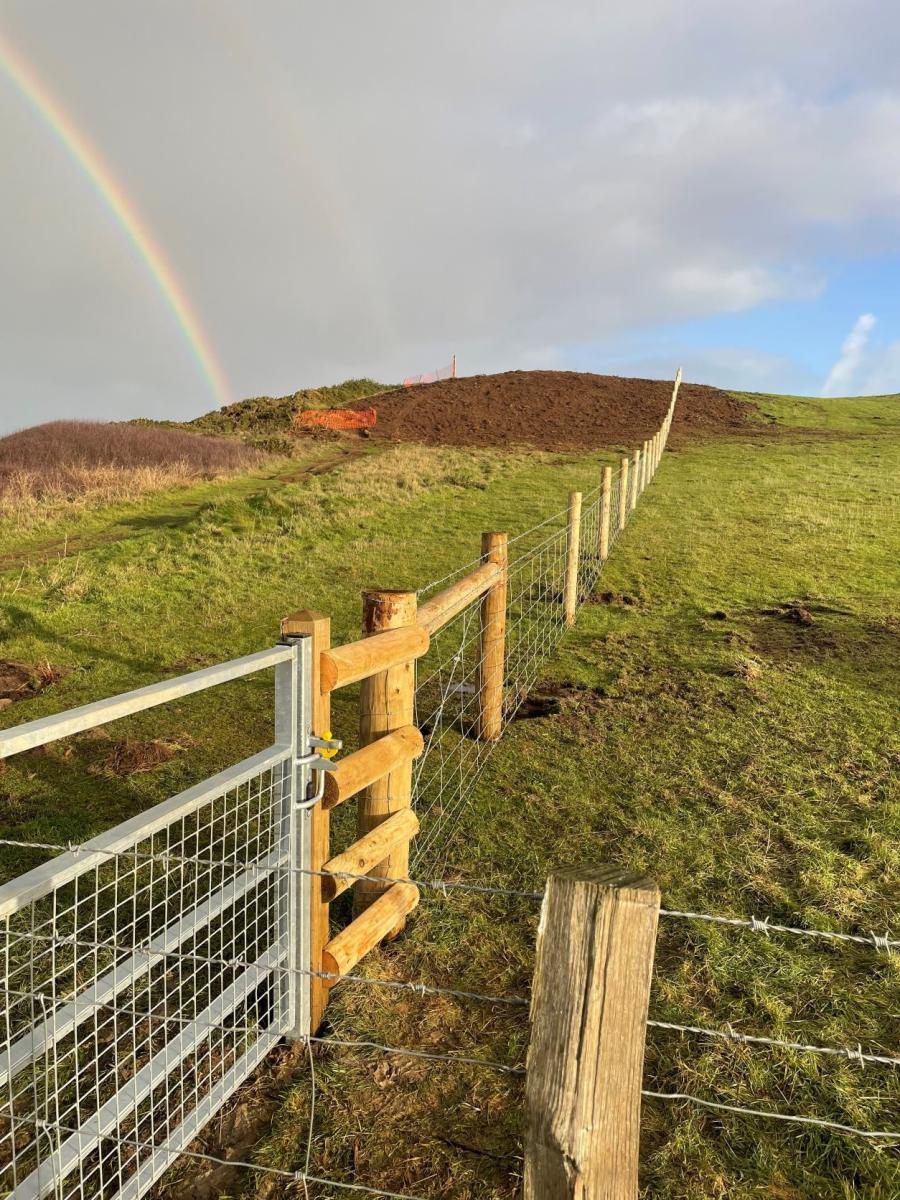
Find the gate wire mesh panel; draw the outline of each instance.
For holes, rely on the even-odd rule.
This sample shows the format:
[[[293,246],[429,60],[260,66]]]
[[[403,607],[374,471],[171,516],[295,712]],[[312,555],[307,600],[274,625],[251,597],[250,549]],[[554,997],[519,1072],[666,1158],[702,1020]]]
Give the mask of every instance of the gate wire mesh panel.
[[[417,664],[416,721],[425,738],[425,751],[414,766],[414,797],[421,830],[414,843],[413,869],[437,867],[462,814],[473,785],[496,743],[476,740],[480,699],[480,601],[475,601],[433,635],[430,650]],[[552,518],[510,542],[508,581],[503,714],[504,725],[513,719],[539,680],[545,663],[552,655],[565,631],[563,605],[567,544],[566,526],[548,531]],[[603,566],[599,553],[602,507],[601,491],[597,487],[583,497],[578,585],[579,603],[591,594]],[[619,518],[623,503],[620,470],[613,474],[610,493],[609,550],[619,535]]]
[[[21,896],[0,906],[0,951],[6,995],[0,1030],[0,1187],[14,1198],[139,1197],[289,1027],[287,905],[291,755],[280,748],[212,779],[198,803],[179,806],[135,833],[130,844],[118,841],[116,854],[82,850],[58,856],[43,887],[27,887],[30,876],[19,877]]]

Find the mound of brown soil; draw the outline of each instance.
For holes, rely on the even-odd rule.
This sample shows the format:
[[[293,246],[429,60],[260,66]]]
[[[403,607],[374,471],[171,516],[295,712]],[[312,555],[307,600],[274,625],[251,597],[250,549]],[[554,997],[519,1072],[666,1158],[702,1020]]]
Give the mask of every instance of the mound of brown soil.
[[[538,447],[573,450],[589,447],[636,447],[658,429],[673,393],[671,382],[614,377],[566,371],[512,371],[499,374],[464,377],[385,392],[376,398],[377,422],[373,437],[433,444],[488,446],[527,444]],[[672,434],[674,439],[741,431],[756,414],[754,407],[721,390],[703,385],[686,384],[681,387]]]

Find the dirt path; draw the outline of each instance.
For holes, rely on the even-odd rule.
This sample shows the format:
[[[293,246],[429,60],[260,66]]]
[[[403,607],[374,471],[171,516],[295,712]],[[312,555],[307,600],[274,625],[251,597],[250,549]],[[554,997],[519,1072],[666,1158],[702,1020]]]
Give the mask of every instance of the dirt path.
[[[207,500],[176,503],[167,513],[152,515],[137,515],[100,532],[83,536],[77,535],[51,539],[16,551],[0,554],[0,572],[12,570],[33,563],[50,561],[89,551],[133,538],[154,530],[177,528],[189,524],[205,506]],[[371,451],[370,446],[363,444],[335,447],[335,453],[328,458],[264,480],[259,493],[328,473]]]

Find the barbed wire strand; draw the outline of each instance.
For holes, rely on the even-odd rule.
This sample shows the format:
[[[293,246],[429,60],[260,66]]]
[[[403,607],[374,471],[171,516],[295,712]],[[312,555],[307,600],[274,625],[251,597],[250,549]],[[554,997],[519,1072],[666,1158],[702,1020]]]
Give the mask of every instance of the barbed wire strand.
[[[717,1030],[662,1021],[648,1018],[647,1027],[703,1036],[715,1039],[735,1042],[845,1058],[861,1065],[869,1063],[893,1066],[900,1066],[900,1057],[863,1052],[861,1042],[856,1049],[850,1048],[826,1047],[778,1039],[765,1036],[744,1034],[729,1028]]]
[[[536,900],[542,900],[545,892],[512,889],[453,880],[385,877],[347,872],[332,872],[292,866],[286,863],[265,864],[234,861],[243,873],[276,874],[296,874],[326,878],[334,878],[381,883],[385,882],[407,884],[446,894],[453,891]],[[138,851],[134,849],[104,849],[77,842],[57,843],[18,840],[0,837],[0,845],[14,848],[73,853],[98,853],[113,858],[124,857],[130,861],[141,860],[164,864],[168,863],[222,867],[223,859],[203,856],[186,856]]]
[[[492,1069],[505,1073],[524,1076],[527,1069],[520,1065],[511,1065],[497,1061],[403,1047],[396,1047],[367,1040],[345,1040],[332,1037],[310,1036],[307,1040],[321,1045],[348,1048],[368,1049],[396,1055]]]
[[[900,1140],[900,1131],[871,1131],[819,1118],[793,1114],[787,1114],[756,1109],[707,1100],[685,1093],[668,1093],[642,1089],[642,1097],[667,1101],[684,1101],[711,1109],[729,1112],[735,1114],[769,1119],[818,1127],[858,1136],[868,1139],[881,1139]]]
[[[422,995],[433,995],[517,1007],[530,1007],[530,1000],[525,997],[513,996],[499,997],[465,990],[448,988],[412,981],[400,981],[352,974],[321,971],[272,963],[263,964],[238,957],[234,958],[211,955],[194,955],[168,949],[160,950],[143,943],[133,943],[123,946],[113,941],[96,941],[71,935],[42,934],[29,931],[7,934],[10,944],[31,941],[49,942],[55,946],[71,946],[94,950],[115,950],[132,955],[140,954],[158,960],[166,959],[226,967],[233,970],[255,971],[263,975],[304,976],[330,980],[334,983],[351,982],[393,989],[410,991]]]
[[[753,916],[747,918],[731,917],[687,911],[669,910],[660,908],[659,913],[660,917],[695,920],[727,926],[744,928],[766,935],[773,932],[809,938],[862,945],[889,953],[900,947],[900,940],[892,939],[886,935],[879,935],[872,932],[867,935],[861,935],[832,931],[813,929],[806,929],[772,922],[769,918],[760,919]]]
[[[185,1149],[175,1150],[164,1145],[124,1136],[104,1135],[104,1140],[157,1153],[162,1153],[173,1159],[184,1157],[219,1166],[265,1174],[287,1179],[291,1181],[322,1185],[395,1200],[424,1200],[424,1198],[406,1193],[400,1193],[356,1183],[349,1183],[308,1174],[304,1171],[273,1167],[237,1159],[227,1159],[202,1152]],[[50,1133],[73,1135],[81,1135],[82,1130],[62,1124],[54,1123],[38,1117],[31,1118],[9,1113],[5,1116],[13,1129],[18,1125],[34,1126]]]

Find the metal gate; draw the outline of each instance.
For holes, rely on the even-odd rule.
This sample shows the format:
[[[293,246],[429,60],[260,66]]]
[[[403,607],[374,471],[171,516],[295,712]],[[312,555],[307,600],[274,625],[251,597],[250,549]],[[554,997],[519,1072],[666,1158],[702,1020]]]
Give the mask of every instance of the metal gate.
[[[274,667],[274,743],[266,749],[0,887],[0,962],[4,993],[0,1026],[0,1193],[16,1200],[118,1198],[133,1200],[145,1193],[281,1037],[309,1034],[309,832],[313,768],[323,763],[311,747],[310,640],[298,637],[268,650],[0,732],[0,759]]]

